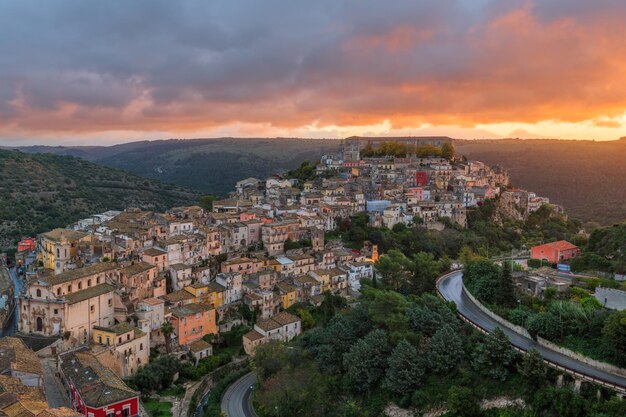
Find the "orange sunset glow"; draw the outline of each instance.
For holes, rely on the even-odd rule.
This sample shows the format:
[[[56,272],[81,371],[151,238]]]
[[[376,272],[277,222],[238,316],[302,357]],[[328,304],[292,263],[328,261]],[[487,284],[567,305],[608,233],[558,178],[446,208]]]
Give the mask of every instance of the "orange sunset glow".
[[[0,144],[77,143],[96,139],[104,143],[162,137],[273,136],[336,138],[352,135],[413,135],[444,134],[461,138],[537,137],[610,140],[626,135],[626,38],[620,35],[626,16],[626,3],[617,1],[395,1],[328,1],[309,2],[249,1],[181,1],[123,2],[116,7],[78,2],[10,2],[0,6]]]

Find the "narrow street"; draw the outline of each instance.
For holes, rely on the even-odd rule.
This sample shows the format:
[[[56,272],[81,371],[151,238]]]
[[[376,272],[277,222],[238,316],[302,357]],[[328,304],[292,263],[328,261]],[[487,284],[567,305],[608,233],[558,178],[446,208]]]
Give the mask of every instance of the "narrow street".
[[[61,383],[55,376],[56,368],[55,359],[51,357],[43,358],[41,360],[44,372],[43,379],[44,377],[44,387],[49,406],[53,408],[64,407],[70,407],[69,400],[62,388]]]
[[[22,290],[24,285],[22,280],[18,276],[15,268],[9,268],[8,271],[14,286],[15,303],[16,307],[13,313],[5,327],[0,331],[0,337],[12,336],[17,332],[17,328],[19,317],[18,318],[19,312],[17,306],[17,298]]]

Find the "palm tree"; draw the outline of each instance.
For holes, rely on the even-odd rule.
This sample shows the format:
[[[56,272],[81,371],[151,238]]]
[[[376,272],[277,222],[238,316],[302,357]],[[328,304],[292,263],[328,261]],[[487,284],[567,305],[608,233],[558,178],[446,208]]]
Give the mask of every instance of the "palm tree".
[[[171,336],[174,331],[174,328],[171,322],[167,321],[165,321],[160,328],[160,329],[163,334],[165,339],[166,351],[169,354],[171,351]]]

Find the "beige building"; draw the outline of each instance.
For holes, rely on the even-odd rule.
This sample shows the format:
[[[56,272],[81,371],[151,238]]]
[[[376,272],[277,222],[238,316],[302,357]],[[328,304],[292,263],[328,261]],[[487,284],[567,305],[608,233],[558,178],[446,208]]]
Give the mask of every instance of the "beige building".
[[[118,376],[125,378],[131,376],[142,366],[148,363],[149,359],[150,343],[150,339],[148,334],[133,326],[126,322],[125,322],[106,327],[102,326],[94,326],[92,333],[92,351],[97,358],[104,364],[115,371]]]
[[[20,332],[41,334],[46,336],[63,334],[67,331],[75,343],[87,343],[91,334],[91,329],[94,325],[107,326],[114,324],[114,287],[108,283],[114,281],[117,269],[114,265],[107,263],[101,263],[90,267],[67,271],[57,275],[41,273],[34,276],[27,285],[26,292],[18,299],[19,317],[18,328]]]
[[[249,355],[253,354],[256,347],[271,340],[279,340],[284,342],[288,342],[301,333],[301,322],[300,318],[285,311],[275,314],[272,318],[258,320],[254,327],[255,328],[243,336],[243,344],[245,352]]]

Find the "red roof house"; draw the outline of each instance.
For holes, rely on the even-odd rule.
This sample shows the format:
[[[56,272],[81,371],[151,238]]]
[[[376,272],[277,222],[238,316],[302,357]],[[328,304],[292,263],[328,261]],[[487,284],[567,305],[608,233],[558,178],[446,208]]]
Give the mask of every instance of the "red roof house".
[[[553,242],[537,246],[531,248],[531,258],[534,259],[545,260],[552,263],[558,263],[562,261],[576,257],[580,254],[580,249],[575,245],[562,239],[561,241]]]

